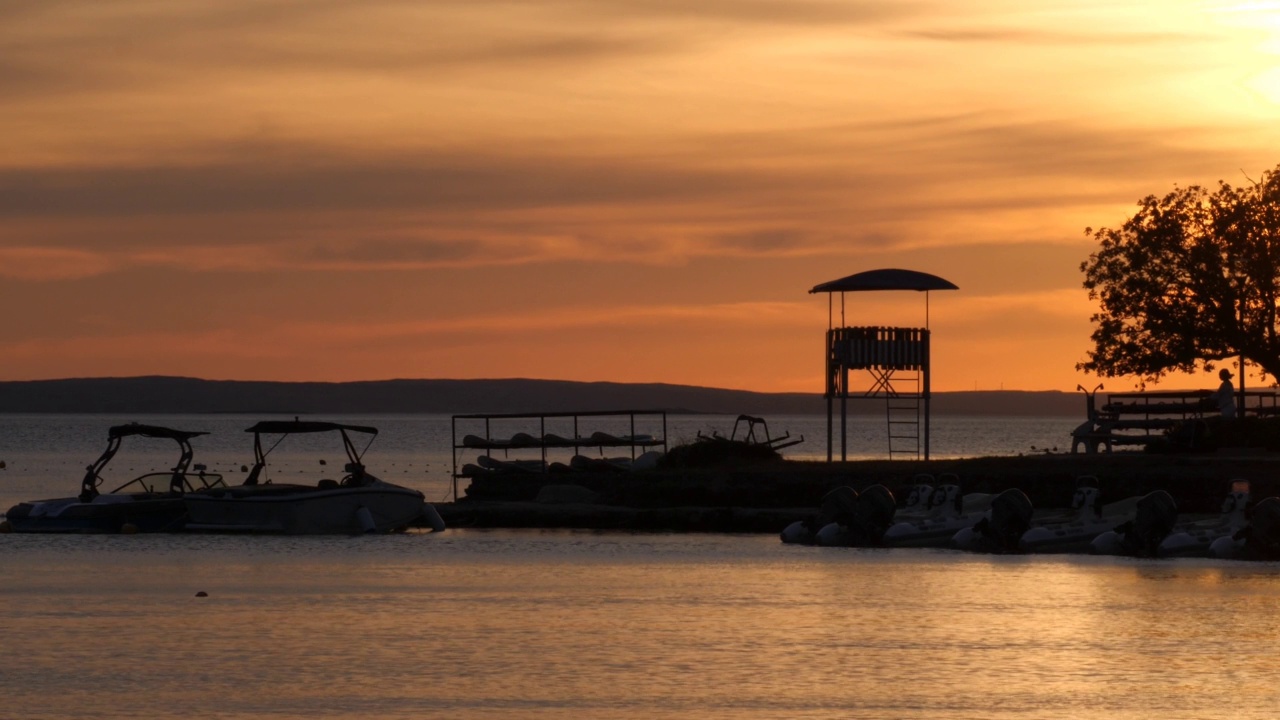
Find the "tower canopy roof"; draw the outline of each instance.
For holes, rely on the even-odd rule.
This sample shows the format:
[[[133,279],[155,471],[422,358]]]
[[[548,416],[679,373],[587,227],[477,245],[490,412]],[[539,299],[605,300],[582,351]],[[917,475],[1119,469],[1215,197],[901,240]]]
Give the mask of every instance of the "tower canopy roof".
[[[958,286],[938,276],[923,272],[901,269],[889,268],[865,271],[814,286],[809,293],[896,290],[926,291],[935,290],[957,290]]]

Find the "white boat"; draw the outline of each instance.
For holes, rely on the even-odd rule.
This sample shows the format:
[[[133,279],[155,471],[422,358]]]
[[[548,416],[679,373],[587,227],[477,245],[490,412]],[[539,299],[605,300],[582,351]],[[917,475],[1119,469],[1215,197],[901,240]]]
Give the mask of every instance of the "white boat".
[[[1062,516],[1050,516],[1037,519],[1038,524],[1024,533],[1019,542],[1019,548],[1022,552],[1035,553],[1056,553],[1089,552],[1091,543],[1099,535],[1116,527],[1130,518],[1139,498],[1135,497],[1102,506],[1096,479],[1090,476],[1080,478],[1080,483],[1074,493],[1070,512]]]
[[[866,489],[872,493],[865,498],[860,498],[852,513],[845,515],[836,522],[828,523],[819,529],[816,539],[816,544],[828,546],[882,545],[884,534],[896,520],[918,520],[934,512],[929,503],[934,493],[933,476],[924,472],[915,476],[903,507],[899,509],[891,509],[885,500],[893,501],[892,493],[879,484]],[[849,518],[857,518],[852,523]]]
[[[859,494],[849,486],[840,486],[828,492],[821,500],[816,516],[791,523],[779,534],[782,543],[811,545],[817,544],[817,534],[827,526],[852,515],[852,507]]]
[[[1268,497],[1260,501],[1247,511],[1248,521],[1244,527],[1232,535],[1225,535],[1214,540],[1210,545],[1210,557],[1230,559],[1265,560],[1270,561],[1280,560],[1280,498]]]
[[[923,517],[929,515],[932,511],[930,504],[936,483],[933,475],[925,473],[919,473],[913,479],[913,483],[908,492],[903,505],[896,514],[895,518],[901,520]]]
[[[1095,554],[1122,555],[1142,557],[1154,557],[1158,554],[1161,543],[1169,536],[1176,524],[1178,513],[1175,501],[1166,491],[1157,490],[1140,497],[1134,505],[1131,517],[1113,529],[1102,532],[1090,542],[1090,551]]]
[[[780,534],[782,542],[790,544],[841,546],[855,543],[846,525],[855,515],[855,507],[859,494],[850,487],[842,486],[828,493],[821,502],[816,516],[791,523]],[[904,506],[896,511],[892,517],[921,517],[929,512],[928,504],[933,488],[931,475],[921,474],[915,477],[915,484],[910,488]],[[879,491],[873,493],[879,495]]]
[[[419,491],[382,481],[367,472],[362,462],[363,450],[357,449],[351,438],[352,433],[368,435],[370,444],[377,435],[377,428],[324,422],[294,421],[262,421],[247,430],[254,433],[255,463],[244,484],[184,497],[188,514],[187,530],[296,534],[350,534],[399,531],[411,526],[425,525],[437,531],[444,529],[444,522]],[[340,435],[348,460],[341,480],[322,478],[314,484],[274,483],[264,478],[268,456],[288,435],[334,432]],[[264,451],[263,435],[281,436]]]
[[[885,532],[883,539],[884,545],[896,547],[951,547],[953,539],[957,532],[978,522],[990,507],[993,495],[985,493],[962,494],[958,484],[946,483],[935,487],[929,499],[929,515],[896,523]]]
[[[989,507],[973,525],[961,529],[952,538],[952,545],[958,549],[978,552],[1005,553],[1018,551],[1021,538],[1030,528],[1034,510],[1031,501],[1019,488],[1009,488],[992,498]]]
[[[1212,547],[1221,539],[1225,538],[1228,544],[1234,544],[1236,535],[1249,524],[1247,510],[1250,499],[1249,481],[1237,480],[1232,483],[1232,489],[1223,502],[1220,515],[1215,518],[1180,524],[1161,542],[1157,554],[1162,557],[1210,557]]]
[[[859,494],[848,488],[837,489],[848,491],[840,497],[839,510],[832,521],[820,528],[815,537],[815,544],[823,546],[846,547],[863,547],[880,545],[884,533],[892,523],[896,510],[896,502],[891,492],[882,485],[876,484],[866,488]]]

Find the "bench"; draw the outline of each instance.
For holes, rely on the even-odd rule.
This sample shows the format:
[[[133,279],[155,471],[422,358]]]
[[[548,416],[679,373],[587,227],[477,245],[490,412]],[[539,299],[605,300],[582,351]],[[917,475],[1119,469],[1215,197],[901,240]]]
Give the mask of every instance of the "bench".
[[[1115,393],[1110,395],[1099,410],[1096,403],[1096,394],[1101,385],[1090,392],[1078,386],[1086,395],[1087,420],[1072,431],[1072,453],[1078,453],[1082,445],[1086,453],[1096,453],[1103,448],[1110,453],[1117,446],[1146,446],[1165,439],[1167,432],[1191,420],[1201,420],[1206,412],[1216,414],[1217,409],[1208,390],[1138,393]],[[1142,431],[1136,433],[1124,431]]]

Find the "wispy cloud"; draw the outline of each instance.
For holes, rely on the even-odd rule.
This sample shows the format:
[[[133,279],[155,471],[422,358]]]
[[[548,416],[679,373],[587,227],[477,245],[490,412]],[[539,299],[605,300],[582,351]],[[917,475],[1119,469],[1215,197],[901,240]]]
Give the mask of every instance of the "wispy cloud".
[[[507,72],[534,72],[547,66],[569,67],[646,55],[667,55],[718,40],[724,30],[735,26],[758,27],[868,25],[914,15],[927,6],[919,3],[837,2],[822,0],[742,0],[693,4],[663,0],[515,2],[508,0],[409,2],[402,0],[348,0],[158,3],[137,1],[106,4],[89,0],[51,0],[47,2],[8,2],[0,11],[0,87],[9,101],[22,96],[129,90],[158,85],[185,85],[191,77],[263,76],[274,72],[314,77],[333,73],[379,75],[430,72],[500,66]]]
[[[173,232],[164,245],[187,245],[181,223],[215,218],[234,227],[237,217],[254,218],[247,237],[228,237],[217,244],[271,245],[286,239],[297,246],[309,223],[298,214],[312,213],[373,223],[367,231],[347,224],[341,234],[356,244],[319,241],[294,260],[349,262],[361,258],[417,266],[454,263],[483,255],[487,245],[507,241],[529,248],[522,256],[533,258],[559,247],[579,255],[601,245],[606,255],[628,245],[664,253],[681,248],[651,237],[686,238],[685,252],[774,255],[832,249],[856,233],[872,244],[902,244],[921,224],[959,213],[1002,213],[1114,202],[1120,185],[1136,200],[1140,186],[1124,172],[1166,173],[1207,164],[1205,151],[1181,148],[1168,139],[1135,137],[1129,129],[1100,129],[1072,124],[1011,124],[964,117],[913,129],[880,131],[852,126],[813,129],[799,137],[786,134],[704,138],[702,151],[652,158],[629,152],[591,155],[528,148],[500,153],[420,151],[391,155],[338,151],[319,146],[232,144],[217,152],[199,151],[203,160],[141,166],[0,168],[0,218],[171,218]],[[302,233],[268,229],[256,220],[275,213]],[[430,232],[414,229],[415,219],[432,224]],[[136,243],[123,237],[116,245],[127,249]]]
[[[445,319],[391,322],[353,323],[328,322],[292,323],[288,328],[270,327],[270,334],[282,333],[299,338],[323,338],[326,343],[337,345],[418,337],[431,337],[437,341],[446,336],[476,336],[502,339],[505,343],[521,338],[534,338],[572,330],[651,327],[683,330],[693,327],[719,326],[740,329],[747,327],[792,326],[798,318],[816,317],[820,309],[810,303],[748,302],[737,303],[678,305],[671,304],[633,305],[620,304],[607,307],[562,307],[484,315],[469,314]]]
[[[33,281],[56,281],[78,279],[102,274],[115,269],[115,263],[109,258],[99,253],[84,250],[34,247],[22,247],[10,248],[0,247],[0,277]]]
[[[1114,32],[1103,29],[1089,32],[1068,32],[1015,28],[982,27],[978,28],[953,28],[923,29],[903,32],[904,36],[951,43],[973,43],[1080,46],[1166,46],[1209,41],[1210,37],[1204,33],[1158,32]]]

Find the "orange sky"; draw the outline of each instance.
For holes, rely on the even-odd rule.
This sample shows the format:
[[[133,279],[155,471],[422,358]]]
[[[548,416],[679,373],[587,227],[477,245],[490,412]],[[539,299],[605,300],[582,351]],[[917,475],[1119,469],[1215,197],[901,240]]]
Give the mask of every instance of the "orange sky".
[[[1062,389],[1098,382],[1073,370],[1088,350],[1091,312],[1078,267],[1093,248],[1083,228],[1121,224],[1140,197],[1192,183],[1242,182],[1280,164],[1280,2],[899,0],[578,0],[418,2],[399,0],[197,0],[174,2],[45,0],[4,4],[0,13],[0,380],[157,374],[260,380],[517,377],[678,383],[772,391],[820,392],[827,297],[806,294],[814,284],[875,267],[904,267],[942,275],[962,290],[931,297],[935,390]],[[913,292],[849,295],[849,324],[923,324],[924,299]],[[1169,380],[1165,387],[1217,385],[1204,375]]]

